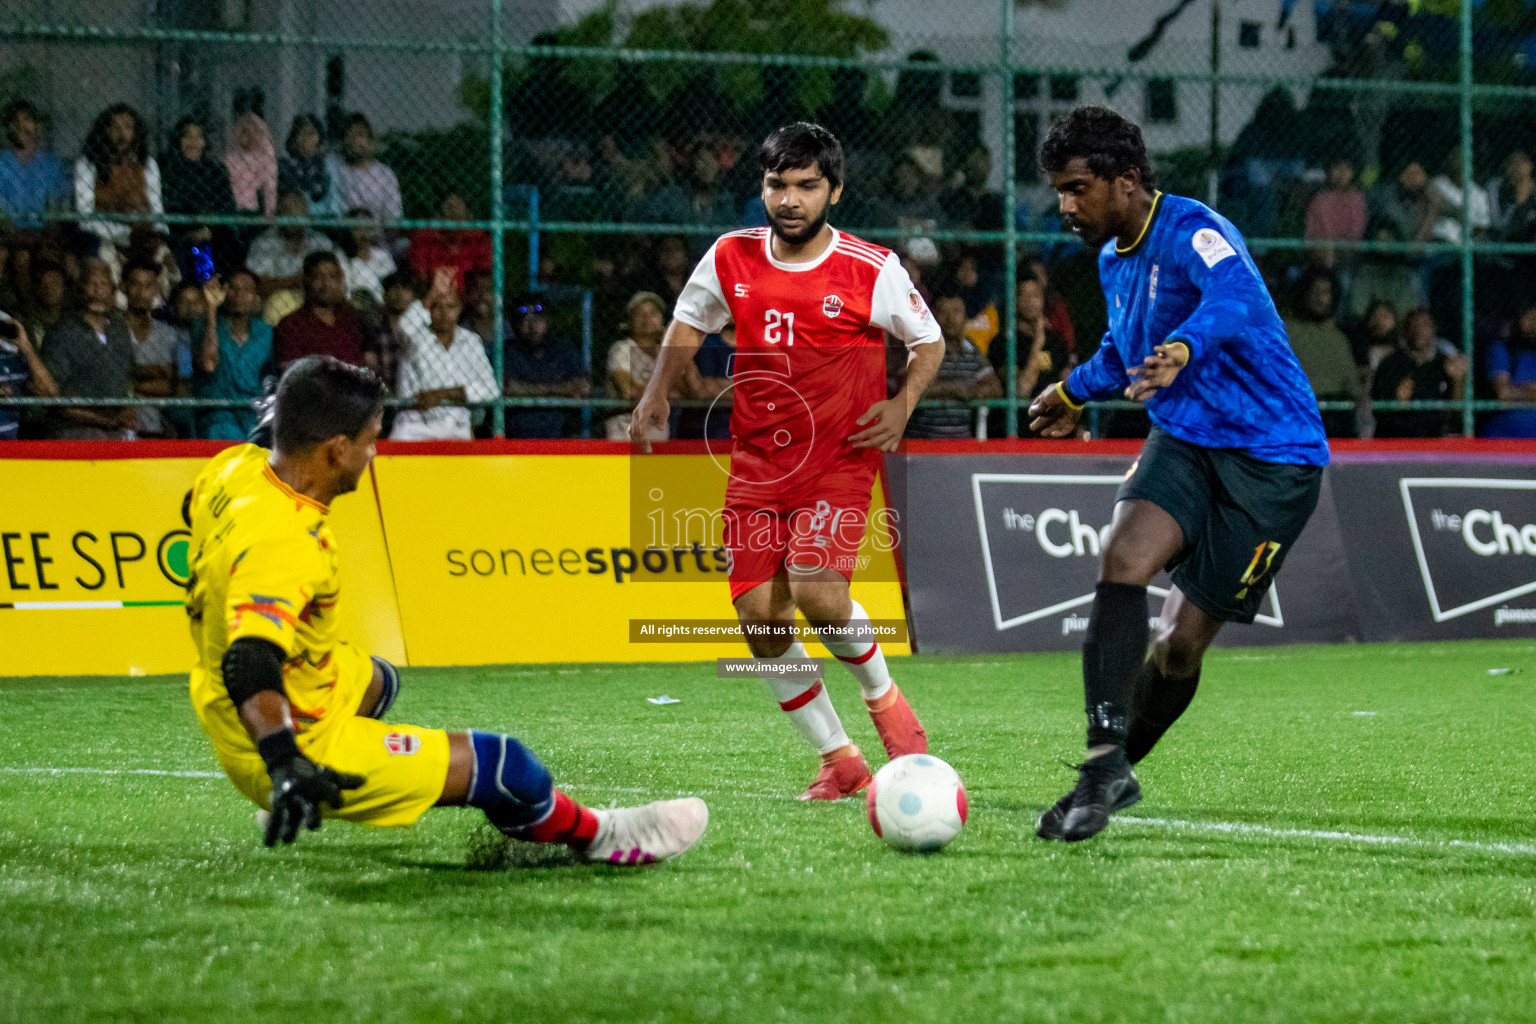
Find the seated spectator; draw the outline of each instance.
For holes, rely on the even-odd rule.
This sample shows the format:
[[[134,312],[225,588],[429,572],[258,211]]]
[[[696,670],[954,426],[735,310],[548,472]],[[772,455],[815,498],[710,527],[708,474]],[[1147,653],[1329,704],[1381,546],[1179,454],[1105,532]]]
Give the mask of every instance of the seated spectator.
[[[1442,173],[1431,181],[1429,189],[1433,221],[1433,238],[1456,245],[1461,241],[1462,206],[1464,201],[1469,204],[1469,222],[1476,238],[1486,234],[1491,225],[1491,208],[1488,192],[1474,182],[1469,182],[1464,194],[1462,176],[1462,151],[1458,145],[1447,155]]]
[[[338,209],[367,208],[378,220],[387,223],[402,217],[403,205],[398,181],[393,170],[373,157],[374,131],[368,119],[360,113],[354,113],[348,117],[344,134],[342,161],[332,161],[332,176],[337,188]]]
[[[1363,389],[1350,342],[1335,322],[1337,288],[1332,273],[1325,268],[1313,268],[1303,275],[1297,286],[1292,314],[1285,319],[1285,327],[1292,347],[1317,399],[1321,401],[1360,401]],[[1355,412],[1324,412],[1323,419],[1328,435],[1338,437],[1358,437]]]
[[[21,310],[22,296],[28,293],[29,289],[24,285],[18,289],[19,275],[13,257],[13,241],[2,225],[0,225],[0,310]],[[28,270],[29,261],[23,261],[22,271]]]
[[[276,212],[278,193],[276,155],[269,128],[259,115],[248,111],[237,117],[233,123],[225,154],[225,162],[236,207],[242,213],[264,212],[269,217]]]
[[[317,252],[333,252],[333,246],[328,237],[303,225],[286,225],[269,229],[257,237],[250,246],[247,266],[255,273],[264,299],[280,291],[300,289],[303,285],[303,270],[308,255]],[[309,215],[307,202],[301,193],[285,193],[279,200],[277,212],[281,218],[303,218]]]
[[[924,400],[948,400],[962,402],[999,397],[1003,392],[997,376],[980,351],[965,336],[965,305],[957,286],[952,283],[939,289],[937,302],[933,309],[935,319],[943,334],[945,353],[938,370],[924,395]],[[905,436],[916,439],[974,438],[975,412],[967,406],[929,407],[920,406],[911,413]]]
[[[474,271],[489,271],[491,267],[491,240],[488,231],[456,229],[417,229],[411,233],[409,256],[411,268],[421,280],[431,280],[438,268],[448,268],[454,271],[454,288],[462,295],[465,291],[465,275]],[[440,201],[437,213],[442,220],[467,221],[469,217],[467,205],[457,192],[450,191]]]
[[[584,221],[616,219],[619,213],[608,190],[597,179],[589,148],[584,144],[575,144],[560,158],[558,175],[540,209],[542,218],[552,220]]]
[[[698,146],[694,153],[686,183],[674,182],[664,187],[643,204],[636,219],[659,224],[702,224],[734,227],[739,221],[739,207],[736,199],[720,187],[720,165],[714,152],[709,146]],[[708,236],[696,235],[691,257],[695,260],[703,256],[711,240]]]
[[[464,408],[464,402],[488,402],[498,398],[497,378],[479,338],[458,324],[461,311],[459,296],[450,288],[438,288],[429,294],[426,305],[431,317],[430,330],[425,336],[413,330],[409,350],[399,368],[398,397],[415,401],[414,407],[397,412],[389,439],[399,441],[442,440],[472,440],[474,419],[483,417],[483,411]]]
[[[1501,241],[1526,243],[1536,241],[1536,179],[1531,158],[1524,150],[1517,149],[1507,158],[1502,178],[1489,190],[1494,233]]]
[[[1016,369],[1016,393],[1020,400],[1029,400],[1054,384],[1064,380],[1073,367],[1074,361],[1065,339],[1049,325],[1045,312],[1044,288],[1037,279],[1027,277],[1019,280],[1015,291],[1017,348]],[[989,351],[989,361],[1000,382],[1006,379],[1006,339],[1000,336]]]
[[[423,334],[430,332],[430,314],[417,295],[417,286],[409,272],[398,271],[383,280],[384,302],[377,309],[365,311],[360,319],[363,325],[365,360],[392,390],[396,386],[399,365],[409,349],[410,327]],[[439,288],[448,286],[440,281]]]
[[[132,394],[135,356],[127,322],[115,309],[115,289],[108,266],[98,259],[90,259],[85,266],[79,309],[51,329],[42,353],[45,366],[55,382],[60,397],[122,400]],[[132,440],[140,410],[121,405],[59,407],[51,410],[48,434],[54,439]]]
[[[33,271],[32,300],[26,312],[25,325],[34,346],[40,351],[44,348],[47,335],[64,317],[69,294],[68,279],[63,266],[50,260],[42,260],[35,264]]]
[[[984,144],[976,143],[965,156],[955,182],[940,198],[941,212],[949,223],[959,228],[990,231],[1002,231],[1005,225],[1005,209],[1002,195],[988,188],[993,165],[990,151]]]
[[[190,338],[201,336],[192,332],[193,323],[202,319],[208,312],[205,296],[200,284],[185,280],[172,288],[163,311],[165,320],[173,326],[188,332]]]
[[[1370,220],[1384,220],[1392,224],[1396,237],[1406,241],[1428,241],[1432,234],[1434,223],[1428,186],[1429,179],[1423,166],[1418,160],[1411,160],[1403,166],[1392,180],[1379,182],[1366,197]]]
[[[285,153],[278,158],[278,193],[299,192],[306,196],[310,211],[316,216],[332,216],[338,212],[338,190],[333,178],[332,162],[324,147],[324,134],[318,120],[308,113],[294,116],[285,144]]]
[[[547,312],[542,304],[530,297],[508,311],[515,320],[514,340],[504,348],[505,396],[510,397],[552,397],[583,398],[591,392],[591,383],[575,345],[550,339]],[[510,409],[506,410],[506,436],[520,438],[557,438],[561,436],[564,413],[561,409]]]
[[[367,209],[357,208],[347,212],[347,217],[356,222],[344,231],[341,260],[349,300],[361,308],[382,303],[384,290],[383,281],[398,270],[394,258],[380,242],[377,224]]]
[[[24,326],[4,311],[0,311],[0,398],[24,396],[58,397],[58,388],[46,366],[38,356]],[[0,405],[0,441],[17,440],[20,436],[20,409]]]
[[[642,291],[632,296],[626,306],[624,325],[627,335],[609,348],[607,367],[608,382],[614,397],[635,402],[641,397],[654,372],[666,323],[666,310],[661,295]],[[684,399],[702,391],[696,366],[689,362],[682,380],[667,397],[672,401]],[[610,416],[604,425],[607,440],[629,441],[630,413]],[[647,440],[665,441],[671,438],[670,424],[665,428],[653,429]],[[677,409],[672,418],[677,419]]]
[[[1074,324],[1068,304],[1060,293],[1051,286],[1050,278],[1044,262],[1038,257],[1020,261],[1021,273],[1038,281],[1044,291],[1047,326],[1058,334],[1066,342],[1069,352],[1073,353],[1075,363],[1077,350]]]
[[[1400,347],[1385,357],[1377,368],[1372,382],[1371,397],[1376,401],[1458,400],[1462,397],[1467,366],[1464,355],[1447,355],[1448,343],[1438,337],[1434,321],[1429,311],[1421,307],[1410,312],[1402,319]],[[1436,437],[1444,435],[1447,415],[1438,411],[1393,411],[1377,410],[1375,414],[1377,437]]]
[[[1351,347],[1356,365],[1366,373],[1367,379],[1384,358],[1398,347],[1398,320],[1392,305],[1380,298],[1372,302],[1358,322],[1357,328],[1351,336]]]
[[[155,319],[153,314],[161,298],[161,283],[157,267],[143,263],[133,263],[124,271],[122,285],[127,302],[126,319],[134,355],[134,394],[143,398],[172,398],[177,394],[179,352],[188,345],[187,335],[163,320]],[[137,433],[142,437],[164,437],[175,435],[159,408],[144,406],[138,408]]]
[[[302,265],[303,305],[283,318],[274,331],[273,356],[279,372],[298,359],[311,354],[326,354],[353,365],[369,365],[363,350],[361,329],[357,313],[346,299],[344,276],[336,256],[331,251],[315,251],[305,257]]]
[[[208,156],[208,141],[202,122],[191,116],[179,120],[173,130],[172,145],[161,160],[165,211],[172,214],[225,216],[237,213],[227,169],[224,164]],[[184,223],[169,226],[180,259],[190,273],[189,246],[200,243],[212,245],[216,263],[223,264],[242,256],[234,232],[226,226],[211,228],[205,225]]]
[[[223,280],[211,280],[200,289],[210,314],[199,322],[198,378],[194,391],[199,398],[244,400],[252,403],[262,395],[263,379],[273,373],[273,329],[257,316],[262,304],[254,273],[239,267]],[[257,415],[253,406],[244,408],[230,407],[199,410],[199,437],[224,440],[244,440],[256,425]]]
[[[1343,319],[1347,323],[1357,323],[1374,303],[1385,302],[1395,315],[1425,304],[1422,277],[1409,265],[1407,256],[1400,252],[1371,251],[1363,253],[1354,265],[1348,290],[1348,302]],[[1383,218],[1373,220],[1368,228],[1368,237],[1375,242],[1402,242],[1394,221]]]
[[[1309,241],[1360,241],[1364,236],[1367,222],[1365,194],[1355,184],[1355,170],[1353,162],[1347,158],[1337,158],[1330,163],[1327,170],[1326,186],[1311,199],[1306,211],[1305,238]],[[1332,267],[1339,261],[1337,251],[1331,247],[1319,247],[1311,250],[1313,262]]]
[[[82,154],[75,164],[74,188],[76,211],[83,216],[97,212],[119,214],[158,214],[163,212],[161,173],[157,161],[148,154],[148,141],[144,121],[134,108],[123,102],[108,107],[95,120],[82,146]],[[86,221],[80,226],[106,243],[126,247],[132,227],[128,222]]]
[[[9,148],[0,152],[0,221],[8,220],[19,227],[41,228],[45,212],[68,204],[70,192],[59,161],[52,154],[41,150],[41,118],[35,106],[25,99],[15,99],[6,104],[0,117],[3,122]]]
[[[966,306],[967,322],[964,334],[984,356],[1001,331],[1002,301],[998,289],[999,283],[995,277],[983,275],[980,256],[974,250],[964,249],[954,264],[952,277]]]
[[[1520,313],[1507,341],[1496,342],[1489,346],[1486,365],[1494,397],[1499,401],[1536,403],[1536,303],[1527,303]],[[1501,411],[1489,417],[1482,431],[1482,436],[1500,438],[1536,438],[1536,408]]]
[[[694,264],[690,261],[686,240],[681,236],[671,235],[662,237],[656,242],[653,259],[646,269],[646,287],[642,291],[659,296],[664,305],[664,317],[669,315],[691,274]]]
[[[104,247],[101,257],[108,265],[120,290],[117,303],[120,310],[126,308],[126,300],[121,290],[127,266],[137,263],[155,268],[160,281],[161,295],[165,294],[182,280],[182,273],[165,235],[151,223],[133,224],[126,248]]]

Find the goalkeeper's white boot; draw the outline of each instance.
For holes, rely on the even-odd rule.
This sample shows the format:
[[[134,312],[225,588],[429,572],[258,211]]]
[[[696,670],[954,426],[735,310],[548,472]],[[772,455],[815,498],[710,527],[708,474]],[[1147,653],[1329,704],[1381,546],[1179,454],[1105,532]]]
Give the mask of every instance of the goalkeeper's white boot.
[[[598,834],[583,853],[587,860],[624,865],[643,865],[670,859],[685,853],[700,837],[708,824],[708,810],[704,800],[694,797],[652,802],[641,806],[592,810],[599,822]]]

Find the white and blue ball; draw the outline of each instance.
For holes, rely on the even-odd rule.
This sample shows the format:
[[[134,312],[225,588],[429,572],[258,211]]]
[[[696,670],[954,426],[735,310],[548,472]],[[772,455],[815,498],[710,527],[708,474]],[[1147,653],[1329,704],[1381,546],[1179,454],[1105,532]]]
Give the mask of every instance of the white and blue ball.
[[[943,760],[928,754],[909,754],[894,759],[879,770],[867,791],[867,805],[870,823],[876,834],[894,849],[905,852],[936,852],[960,832],[967,817],[967,799],[965,789],[956,771]]]

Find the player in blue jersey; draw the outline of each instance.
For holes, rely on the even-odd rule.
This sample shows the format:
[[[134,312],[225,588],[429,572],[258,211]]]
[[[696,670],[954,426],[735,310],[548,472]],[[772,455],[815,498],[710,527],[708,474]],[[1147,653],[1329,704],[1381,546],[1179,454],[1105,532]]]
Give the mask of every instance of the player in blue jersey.
[[[1105,107],[1080,107],[1054,122],[1039,152],[1067,227],[1100,251],[1099,265],[1110,325],[1096,354],[1032,403],[1030,427],[1048,438],[1073,434],[1084,403],[1123,396],[1144,403],[1154,426],[1135,466],[1120,488],[1083,648],[1088,750],[1076,787],[1042,815],[1036,833],[1044,839],[1084,840],[1103,830],[1110,814],[1141,799],[1133,769],[1194,698],[1204,653],[1226,621],[1251,622],[1275,574],[1315,508],[1329,451],[1315,400],[1261,276],[1236,228],[1208,206],[1157,191],[1139,127]],[[1149,652],[1147,586],[1166,567],[1174,582]]]

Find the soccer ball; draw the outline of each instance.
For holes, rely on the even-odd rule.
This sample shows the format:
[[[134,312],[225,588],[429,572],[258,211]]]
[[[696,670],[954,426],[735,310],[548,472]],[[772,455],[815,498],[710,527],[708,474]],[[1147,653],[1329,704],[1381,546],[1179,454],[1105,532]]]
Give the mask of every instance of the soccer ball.
[[[967,799],[965,789],[956,771],[942,759],[926,754],[909,754],[894,759],[880,769],[866,792],[869,819],[874,832],[893,848],[905,852],[936,852],[960,832],[967,817]]]

